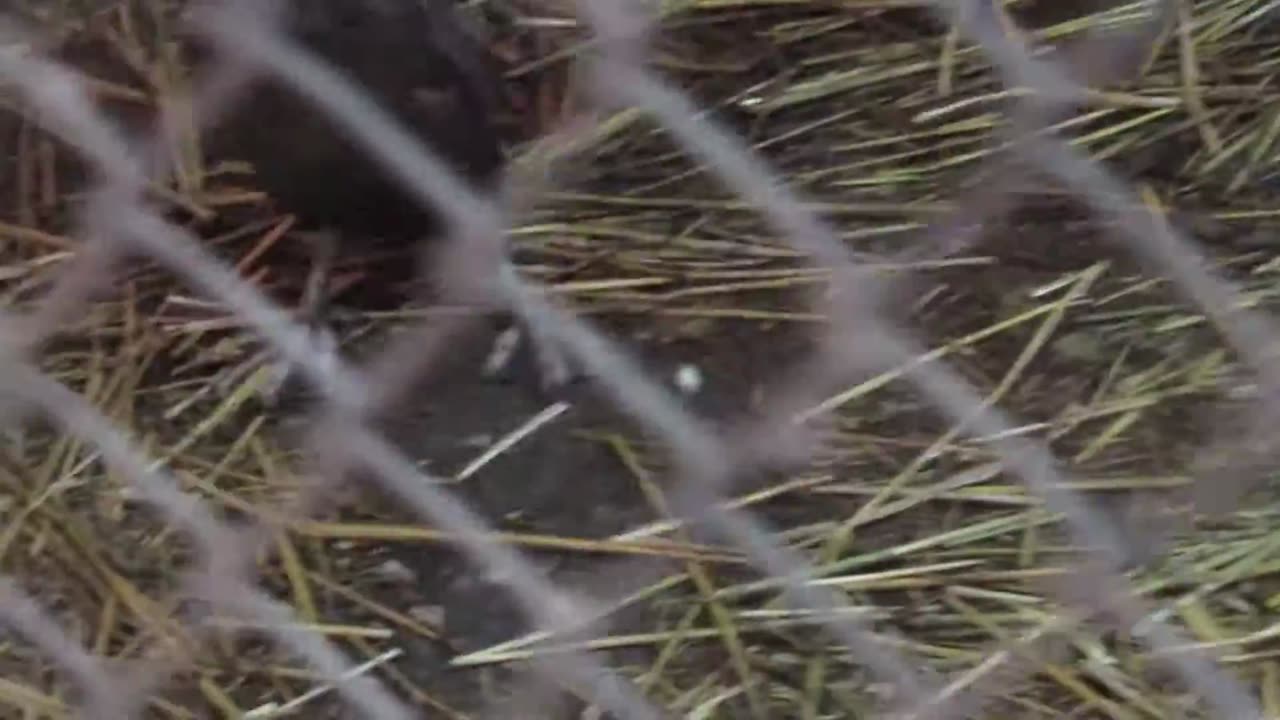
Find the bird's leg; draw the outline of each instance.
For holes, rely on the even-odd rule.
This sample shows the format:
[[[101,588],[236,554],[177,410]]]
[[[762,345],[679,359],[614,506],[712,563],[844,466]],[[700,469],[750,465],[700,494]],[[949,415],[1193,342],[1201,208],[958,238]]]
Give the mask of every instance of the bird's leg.
[[[566,385],[574,379],[574,372],[565,349],[553,338],[546,336],[528,323],[523,323],[525,331],[538,373],[541,389],[545,391],[553,391]]]
[[[337,253],[338,239],[335,233],[328,231],[319,231],[305,234],[304,238],[310,246],[310,266],[303,292],[300,309],[302,317],[313,329],[324,324],[328,309],[329,297],[328,289]]]
[[[298,234],[308,244],[310,258],[308,271],[298,311],[299,320],[306,325],[314,341],[320,348],[319,359],[328,364],[336,364],[338,360],[338,340],[328,325],[329,285],[338,248],[338,238],[335,232],[325,230]],[[272,367],[265,394],[273,403],[279,400],[287,387],[294,383],[294,374],[298,369],[282,359]]]

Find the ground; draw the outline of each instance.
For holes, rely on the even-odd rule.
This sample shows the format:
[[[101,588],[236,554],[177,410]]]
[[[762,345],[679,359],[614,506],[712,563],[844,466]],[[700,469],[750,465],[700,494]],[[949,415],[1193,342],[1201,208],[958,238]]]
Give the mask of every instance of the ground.
[[[1186,512],[1206,442],[1232,433],[1249,380],[1201,315],[1107,235],[1108,224],[1057,189],[1027,183],[1012,211],[987,224],[978,242],[948,257],[892,267],[892,316],[1022,424],[1019,431],[1049,444],[1076,490],[1134,532],[1129,578],[1145,603],[1181,602],[1178,623],[1196,639],[1218,644],[1223,663],[1266,698],[1280,676],[1267,635],[1278,594],[1272,555],[1275,501],[1265,481],[1246,507],[1215,517]],[[484,378],[479,367],[500,326],[483,320],[381,430],[426,473],[443,480],[557,587],[612,602],[647,588],[604,622],[602,660],[635,678],[674,712],[705,717],[861,717],[885,691],[859,664],[784,605],[720,538],[671,532],[619,537],[667,518],[658,504],[673,492],[662,448],[587,382],[548,395],[523,367],[502,378]],[[964,673],[1023,636],[1048,635],[1025,650],[1029,662],[983,678],[994,716],[1163,718],[1198,709],[1192,697],[1156,670],[1133,625],[1086,623],[1043,629],[1062,620],[1076,546],[1037,498],[997,466],[989,443],[960,434],[901,379],[864,387],[848,380],[815,460],[742,480],[732,489],[882,632],[939,672]],[[912,12],[731,4],[671,18],[660,65],[810,196],[857,256],[881,263],[920,242],[916,231],[974,188],[1000,106],[976,103],[996,89],[985,66],[970,53],[942,59],[948,45]],[[821,322],[798,296],[820,281],[745,204],[732,199],[641,120],[621,119],[595,140],[566,185],[514,229],[520,267],[633,353],[657,380],[719,428],[737,413],[754,413],[805,358]],[[525,645],[492,649],[526,632],[499,579],[485,576],[453,554],[448,537],[359,475],[350,475],[347,502],[292,523],[260,567],[263,585],[358,660],[401,652],[374,673],[432,717],[558,716],[520,693]],[[84,395],[228,517],[252,517],[293,495],[308,464],[293,441],[306,422],[297,406],[266,404],[231,373],[259,349],[250,335],[167,273],[139,264],[41,356],[45,369]],[[1223,12],[1199,2],[1198,59],[1212,130],[1180,103],[1182,56],[1168,41],[1138,86],[1098,100],[1069,127],[1081,148],[1173,207],[1171,217],[1264,307],[1274,294],[1266,118],[1267,23],[1244,24],[1248,2]],[[161,624],[189,548],[130,496],[125,479],[84,444],[33,427],[1,453],[0,568],[52,611],[74,639],[118,660],[177,630]],[[3,280],[9,304],[27,307],[73,244],[67,213],[80,179],[68,155],[2,114],[0,192],[5,199]],[[210,643],[152,705],[157,717],[231,717],[270,701],[283,703],[317,685],[314,674],[250,636],[235,644]],[[190,194],[212,210],[207,218],[173,213],[282,304],[296,301],[300,279],[296,247],[250,178],[219,179]],[[404,258],[360,258],[339,272],[338,325],[349,358],[368,357],[396,329],[433,310],[378,289]],[[540,57],[566,41],[554,33],[511,32],[493,40],[513,63],[512,141],[537,135],[560,107],[565,65]],[[67,683],[19,642],[0,647],[0,702],[38,716],[64,717]],[[486,463],[475,460],[563,400],[567,405]],[[1020,8],[1018,18],[1046,26],[1066,19]],[[303,707],[320,717],[341,705],[321,698]],[[1247,164],[1222,148],[1257,143]],[[759,696],[742,691],[743,666],[750,668]],[[680,389],[692,366],[702,383],[693,393]],[[1072,37],[1069,23],[1039,38]],[[138,77],[98,73],[133,88]],[[589,716],[566,701],[563,717]]]

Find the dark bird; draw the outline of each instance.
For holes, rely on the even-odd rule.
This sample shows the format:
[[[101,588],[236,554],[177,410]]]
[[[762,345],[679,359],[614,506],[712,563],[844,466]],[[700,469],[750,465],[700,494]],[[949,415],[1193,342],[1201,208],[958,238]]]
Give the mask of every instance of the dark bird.
[[[478,192],[494,193],[504,167],[504,155],[495,119],[502,97],[496,64],[483,43],[464,26],[452,0],[288,0],[285,4],[285,27],[297,43],[341,72],[415,135]],[[294,215],[312,246],[312,266],[301,310],[319,329],[328,294],[325,288],[334,260],[382,249],[407,250],[440,234],[442,219],[411,196],[390,173],[321,110],[275,79],[264,79],[241,96],[232,112],[207,133],[206,146],[212,155],[246,161],[253,167],[256,186],[270,196],[279,208]]]

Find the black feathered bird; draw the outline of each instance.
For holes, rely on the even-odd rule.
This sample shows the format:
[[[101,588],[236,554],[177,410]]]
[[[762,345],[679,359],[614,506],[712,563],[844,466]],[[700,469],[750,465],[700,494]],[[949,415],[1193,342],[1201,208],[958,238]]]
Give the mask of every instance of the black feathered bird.
[[[285,27],[296,42],[340,71],[479,189],[490,191],[502,168],[504,159],[493,118],[498,105],[500,84],[486,48],[465,29],[449,0],[292,0],[286,4]],[[377,162],[323,111],[273,79],[259,80],[210,134],[212,148],[252,163],[259,186],[306,224],[339,232],[352,244],[374,236],[390,242],[410,242],[437,228],[435,214],[424,211]]]
[[[285,0],[283,27],[297,43],[341,72],[422,141],[478,192],[494,193],[504,166],[504,156],[494,118],[502,98],[496,66],[486,47],[462,24],[452,0]],[[333,259],[381,249],[408,249],[439,234],[443,226],[438,214],[422,206],[390,173],[321,110],[276,79],[261,79],[238,99],[234,110],[207,133],[206,146],[213,155],[246,160],[255,169],[256,185],[299,222],[313,244],[313,264],[302,309],[318,329],[327,297],[326,286]],[[562,381],[542,367],[544,384]]]

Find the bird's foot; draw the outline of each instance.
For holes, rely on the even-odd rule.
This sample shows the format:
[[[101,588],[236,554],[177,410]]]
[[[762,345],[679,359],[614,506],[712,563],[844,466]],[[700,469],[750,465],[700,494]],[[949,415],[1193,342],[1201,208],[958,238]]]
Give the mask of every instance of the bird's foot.
[[[317,394],[312,388],[313,384],[304,369],[285,358],[276,357],[268,361],[266,375],[261,388],[261,396],[268,406],[275,408],[286,407],[312,398]],[[315,360],[322,364],[325,375],[337,368],[341,361],[339,340],[333,330],[323,323],[308,323],[308,327],[313,343],[318,350],[314,356]]]
[[[567,352],[551,338],[537,332],[526,323],[515,321],[498,335],[484,364],[483,373],[488,378],[507,377],[519,382],[532,379],[543,393],[553,394],[565,388],[577,379],[577,372]]]

